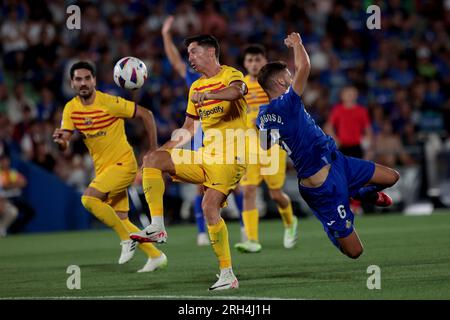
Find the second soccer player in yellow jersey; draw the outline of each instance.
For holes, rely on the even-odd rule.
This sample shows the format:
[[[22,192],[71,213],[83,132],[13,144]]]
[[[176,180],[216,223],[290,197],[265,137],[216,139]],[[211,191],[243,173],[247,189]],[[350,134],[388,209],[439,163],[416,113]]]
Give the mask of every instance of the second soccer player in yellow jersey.
[[[256,163],[253,161],[248,164],[246,173],[242,179],[241,184],[244,194],[244,200],[243,221],[248,241],[235,244],[235,248],[242,252],[249,253],[255,253],[261,251],[261,246],[258,233],[259,213],[256,204],[256,193],[258,185],[264,180],[268,186],[271,199],[275,201],[283,222],[285,228],[283,244],[285,248],[292,248],[296,244],[298,219],[293,215],[293,211],[290,198],[282,189],[285,181],[287,153],[275,144],[269,151],[273,156],[267,156],[265,151],[260,150],[258,140],[255,157],[248,156],[249,159],[257,159]],[[263,47],[255,44],[247,47],[244,52],[244,66],[249,74],[244,78],[248,88],[248,92],[245,97],[248,104],[247,125],[248,129],[256,130],[255,121],[261,105],[270,103],[267,95],[257,82],[257,76],[260,70],[267,62],[265,55],[265,51]],[[278,168],[274,174],[264,174],[264,170],[269,166],[276,165]],[[269,163],[272,158],[277,163]],[[262,159],[266,154],[267,159]]]
[[[220,215],[220,209],[230,192],[236,187],[245,171],[245,138],[247,106],[244,96],[247,92],[243,74],[234,68],[219,64],[219,44],[213,36],[204,35],[188,38],[185,42],[188,50],[189,60],[193,68],[203,75],[191,85],[185,123],[177,139],[173,139],[144,159],[143,180],[143,187],[152,217],[152,224],[141,232],[132,234],[131,238],[139,241],[166,242],[167,234],[164,227],[163,206],[164,183],[162,177],[162,172],[167,172],[178,180],[202,185],[206,189],[202,204],[211,244],[219,263],[220,277],[208,290],[216,290],[233,289],[238,287],[238,281],[232,270],[232,266],[227,227]],[[195,131],[195,120],[200,120],[204,134],[203,147],[196,151],[175,148],[190,140]],[[242,133],[242,139],[238,139],[234,134]],[[241,144],[240,152],[235,149]]]
[[[132,149],[127,140],[124,127],[124,118],[141,118],[149,139],[149,151],[156,149],[156,131],[152,113],[130,101],[95,90],[96,80],[94,67],[89,62],[81,61],[74,64],[70,69],[71,85],[77,94],[64,108],[61,128],[57,128],[53,135],[54,140],[63,151],[68,148],[70,138],[75,130],[81,134],[94,163],[96,176],[84,193],[81,200],[85,208],[101,221],[115,230],[121,240],[122,250],[119,260],[119,264],[123,264],[129,261],[133,256],[138,243],[129,239],[129,234],[140,230],[128,218],[129,205],[127,189],[134,181],[137,169],[137,163]],[[150,243],[138,245],[148,257],[147,263],[137,272],[149,272],[164,267],[167,263],[167,257]]]

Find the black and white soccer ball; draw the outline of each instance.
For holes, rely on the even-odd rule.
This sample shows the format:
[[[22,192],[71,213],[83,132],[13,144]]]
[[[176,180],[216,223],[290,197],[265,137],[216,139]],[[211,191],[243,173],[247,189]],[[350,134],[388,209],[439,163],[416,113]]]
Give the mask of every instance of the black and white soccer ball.
[[[114,68],[114,80],[117,85],[122,88],[127,89],[133,90],[141,88],[147,78],[147,68],[144,62],[139,59],[135,57],[128,56],[120,59],[116,64]]]

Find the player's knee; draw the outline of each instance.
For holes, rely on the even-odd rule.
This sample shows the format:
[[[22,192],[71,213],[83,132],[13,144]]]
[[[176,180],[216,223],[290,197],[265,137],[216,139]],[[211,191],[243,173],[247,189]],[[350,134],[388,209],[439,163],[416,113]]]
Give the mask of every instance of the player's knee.
[[[256,195],[256,186],[245,186],[244,193],[244,199],[247,200],[251,200],[255,199]]]
[[[353,259],[357,259],[361,256],[363,252],[363,248],[361,246],[359,247],[350,249],[352,250],[348,250],[344,253],[350,258]]]
[[[391,186],[395,184],[400,178],[400,176],[399,172],[393,169],[391,171]]]
[[[278,202],[282,201],[283,196],[282,193],[280,189],[269,189],[269,195],[272,200],[276,202]]]
[[[272,200],[276,202],[279,205],[283,207],[287,206],[290,199],[287,194],[286,194],[280,189],[270,189],[269,192],[269,194]]]
[[[91,212],[94,204],[97,199],[97,198],[94,197],[89,195],[83,195],[81,198],[81,200],[83,207],[87,210]]]
[[[158,153],[157,151],[153,151],[153,152],[145,154],[143,158],[143,165],[144,167],[153,168],[156,166],[158,158]]]

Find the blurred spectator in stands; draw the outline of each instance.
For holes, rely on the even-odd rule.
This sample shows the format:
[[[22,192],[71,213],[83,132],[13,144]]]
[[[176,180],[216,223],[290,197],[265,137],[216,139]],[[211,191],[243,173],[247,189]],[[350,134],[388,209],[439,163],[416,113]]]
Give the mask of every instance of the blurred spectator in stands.
[[[13,205],[17,208],[19,214],[15,220],[10,226],[8,232],[11,233],[17,233],[22,231],[29,222],[35,216],[35,211],[32,206],[30,206],[23,196],[22,191],[28,183],[24,175],[10,166],[10,160],[7,154],[2,154],[0,157],[0,180],[1,196],[5,198]],[[7,211],[8,209],[8,204],[5,204]]]
[[[17,218],[18,214],[18,209],[2,196],[0,196],[0,238],[6,236],[8,232],[9,227],[12,225]],[[0,192],[1,194],[1,189]]]
[[[43,142],[37,142],[35,145],[32,161],[33,162],[42,168],[52,173],[54,169],[56,164],[56,160],[55,159],[50,152],[49,148],[47,144]]]
[[[16,143],[20,144],[25,134],[27,134],[31,128],[33,124],[33,118],[31,112],[31,108],[26,105],[23,107],[22,120],[14,126],[13,137]]]
[[[23,68],[24,54],[28,47],[27,38],[26,36],[27,28],[25,21],[19,19],[19,14],[17,8],[11,4],[8,9],[7,17],[2,23],[0,29],[0,37],[3,49],[3,60],[6,71],[17,71]]]
[[[23,121],[25,108],[28,107],[30,110],[32,119],[36,118],[37,112],[36,107],[34,101],[29,98],[25,93],[25,85],[21,82],[17,82],[14,87],[13,94],[8,98],[7,105],[7,114],[9,119],[11,123],[16,124]]]
[[[374,146],[374,150],[375,156],[374,161],[380,164],[394,168],[400,165],[405,166],[412,165],[414,162],[410,156],[408,155],[403,147],[402,141],[398,135],[393,133],[392,125],[389,119],[384,119],[381,132],[376,136]]]
[[[173,25],[173,29],[176,34],[182,37],[186,36],[200,33],[201,27],[201,22],[198,13],[194,10],[190,1],[183,1],[182,3],[178,4],[175,13],[175,17]]]
[[[0,114],[6,114],[7,110],[8,92],[7,86],[6,85],[3,81],[3,79],[0,71]]]
[[[201,32],[204,34],[213,34],[219,39],[225,36],[228,32],[228,26],[226,18],[220,13],[220,6],[218,2],[214,1],[209,1],[202,3],[205,5],[201,11],[200,17],[202,28]]]
[[[55,111],[56,111],[57,106],[55,101],[53,92],[47,87],[43,87],[40,92],[40,100],[37,105],[37,119],[40,121],[45,121],[50,119]]]
[[[367,143],[366,148],[369,148],[372,143],[372,133],[371,124],[368,112],[366,108],[358,104],[357,105],[358,92],[356,88],[351,86],[346,86],[341,93],[341,103],[334,106],[329,117],[326,130],[330,135],[334,137],[339,147],[339,149],[344,155],[360,158],[364,158],[364,151],[362,147],[363,139],[366,139]]]
[[[82,155],[74,155],[71,162],[70,171],[67,178],[65,180],[69,185],[74,187],[81,192],[83,192],[89,182],[88,172],[84,165]]]

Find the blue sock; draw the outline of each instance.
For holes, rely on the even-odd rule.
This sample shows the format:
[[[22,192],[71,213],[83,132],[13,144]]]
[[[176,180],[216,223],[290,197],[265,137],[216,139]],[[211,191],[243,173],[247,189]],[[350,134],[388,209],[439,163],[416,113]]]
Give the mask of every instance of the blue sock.
[[[197,195],[194,201],[194,213],[196,221],[198,232],[199,233],[204,233],[206,232],[205,225],[205,221],[201,204],[202,204],[203,195]]]
[[[235,202],[237,207],[239,211],[240,223],[241,227],[243,227],[244,226],[242,217],[243,205],[243,192],[241,191],[237,193],[234,193]]]
[[[370,185],[362,187],[354,194],[356,195],[352,196],[355,200],[366,201],[375,201],[377,196],[377,192],[382,190],[383,188],[382,186],[378,185]]]

